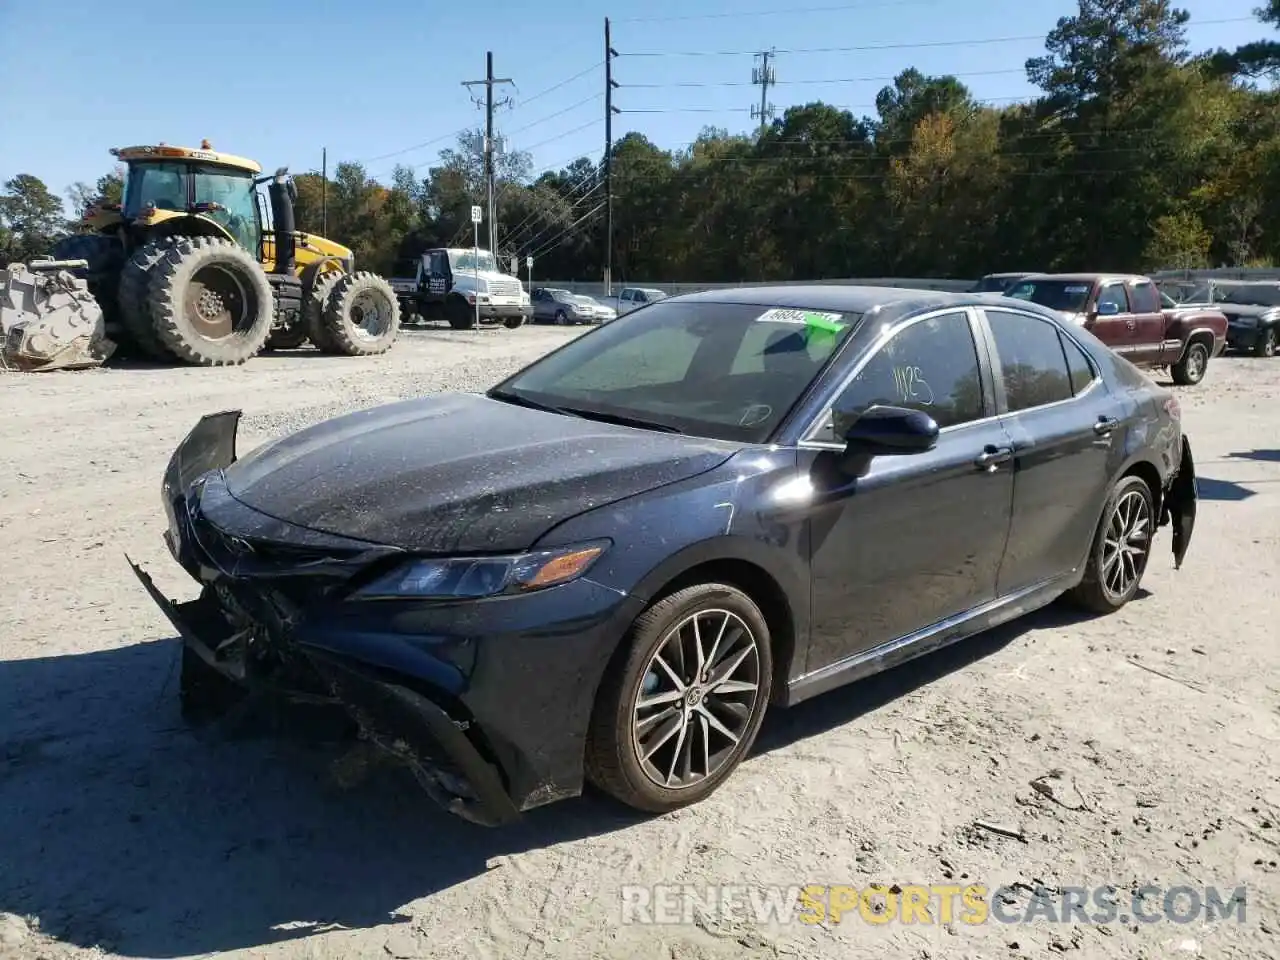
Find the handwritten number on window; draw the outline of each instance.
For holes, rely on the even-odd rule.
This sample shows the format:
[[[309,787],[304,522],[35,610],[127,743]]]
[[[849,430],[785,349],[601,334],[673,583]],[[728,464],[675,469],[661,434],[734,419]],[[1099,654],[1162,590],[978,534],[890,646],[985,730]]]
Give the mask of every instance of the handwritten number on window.
[[[912,403],[930,407],[934,401],[933,391],[925,379],[921,370],[918,366],[898,366],[893,369],[893,373],[896,390],[902,403]]]

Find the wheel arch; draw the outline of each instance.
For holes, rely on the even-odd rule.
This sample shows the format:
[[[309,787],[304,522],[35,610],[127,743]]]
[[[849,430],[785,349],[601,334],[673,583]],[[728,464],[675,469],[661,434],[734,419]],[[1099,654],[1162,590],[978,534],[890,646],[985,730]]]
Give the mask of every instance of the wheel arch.
[[[228,230],[210,218],[200,215],[184,215],[166,219],[140,232],[138,246],[167,237],[185,236],[196,237],[213,237],[235,243],[239,246],[238,242]],[[250,251],[251,255],[256,256],[256,252]]]
[[[1130,476],[1137,476],[1146,483],[1152,495],[1155,515],[1159,519],[1162,509],[1164,484],[1159,468],[1149,459],[1139,456],[1128,463],[1116,478],[1113,485]]]
[[[796,602],[794,596],[795,585],[788,589],[789,576],[761,555],[762,550],[753,549],[754,543],[731,537],[720,537],[691,546],[665,561],[643,578],[631,593],[642,599],[646,608],[680,590],[697,583],[720,582],[740,589],[759,607],[770,630],[773,670],[771,702],[785,702],[791,677],[801,665],[798,660],[806,651],[800,640],[807,635],[807,618]]]
[[[1196,327],[1188,334],[1179,355],[1178,362],[1184,361],[1193,343],[1202,343],[1210,354],[1208,359],[1212,359],[1217,336],[1211,328],[1205,327]]]

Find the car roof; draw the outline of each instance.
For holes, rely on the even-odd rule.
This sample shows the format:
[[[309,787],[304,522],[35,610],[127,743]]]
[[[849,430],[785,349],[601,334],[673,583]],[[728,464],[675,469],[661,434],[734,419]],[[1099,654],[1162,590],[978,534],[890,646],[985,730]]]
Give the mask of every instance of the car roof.
[[[812,283],[799,284],[734,287],[678,295],[667,299],[678,302],[736,303],[772,307],[866,313],[878,307],[896,306],[909,307],[982,305],[1011,301],[996,294],[942,291],[911,288]]]
[[[1151,282],[1151,278],[1142,275],[1123,273],[1094,272],[1088,273],[1037,273],[1026,275],[1023,280],[1046,279],[1092,283],[1100,281],[1105,282],[1128,281],[1144,281]]]

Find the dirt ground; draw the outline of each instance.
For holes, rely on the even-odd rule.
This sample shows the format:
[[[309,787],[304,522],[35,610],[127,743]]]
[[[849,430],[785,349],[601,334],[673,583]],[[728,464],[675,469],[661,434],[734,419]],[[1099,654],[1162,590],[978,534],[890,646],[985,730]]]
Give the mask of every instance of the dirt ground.
[[[592,797],[543,808],[509,830],[484,830],[436,811],[402,771],[378,768],[354,784],[333,776],[334,747],[296,737],[231,737],[187,730],[177,717],[174,633],[129,571],[124,552],[146,565],[169,595],[186,600],[195,587],[163,550],[159,479],[170,452],[203,412],[242,407],[242,449],[344,410],[433,391],[481,389],[573,333],[528,326],[516,331],[411,331],[383,358],[261,357],[236,370],[136,369],[0,377],[0,912],[0,956],[243,957],[535,957],[721,960],[785,956],[859,958],[1043,957],[1053,952],[1105,958],[1278,956],[1280,923],[1280,360],[1218,358],[1201,386],[1178,391],[1201,471],[1201,519],[1184,569],[1174,572],[1164,530],[1140,599],[1112,618],[1084,619],[1058,608],[767,719],[756,754],[705,804],[647,821]],[[964,921],[866,922],[855,910],[838,923],[756,922],[747,910],[703,904],[663,926],[624,922],[623,885],[724,884],[787,892],[799,884],[877,884],[1140,888],[1174,887],[1247,889],[1245,919],[1113,923]],[[1004,917],[1026,912],[1026,889],[1003,897]]]

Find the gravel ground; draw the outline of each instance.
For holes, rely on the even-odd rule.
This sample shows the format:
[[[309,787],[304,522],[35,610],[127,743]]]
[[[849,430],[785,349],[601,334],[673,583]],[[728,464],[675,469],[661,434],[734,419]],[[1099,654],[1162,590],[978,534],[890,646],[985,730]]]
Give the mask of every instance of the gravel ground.
[[[135,368],[0,378],[0,749],[0,955],[170,957],[222,954],[247,957],[632,957],[710,960],[788,956],[859,958],[1044,957],[1049,950],[1095,957],[1275,957],[1280,937],[1280,590],[1280,360],[1217,359],[1202,386],[1179,391],[1201,468],[1203,504],[1191,551],[1183,570],[1174,572],[1164,531],[1141,598],[1113,617],[1086,620],[1057,607],[874,679],[768,717],[756,753],[710,801],[673,815],[644,821],[593,797],[552,805],[507,830],[484,830],[435,811],[401,770],[377,768],[356,779],[335,776],[333,747],[300,737],[237,737],[185,730],[176,714],[176,640],[125,564],[123,551],[145,564],[170,596],[191,597],[194,586],[163,550],[158,482],[170,452],[203,412],[243,407],[242,449],[338,412],[427,392],[481,389],[574,333],[529,326],[517,331],[410,331],[386,356],[364,360],[278,354],[229,370]],[[682,906],[660,926],[623,922],[623,885],[774,885],[783,897],[797,884],[1082,886],[1247,889],[1246,918],[1181,923],[971,922],[933,912],[933,922],[868,923],[854,911],[838,923],[756,922],[745,909]],[[1027,911],[1024,887],[1001,902],[1006,917]]]

